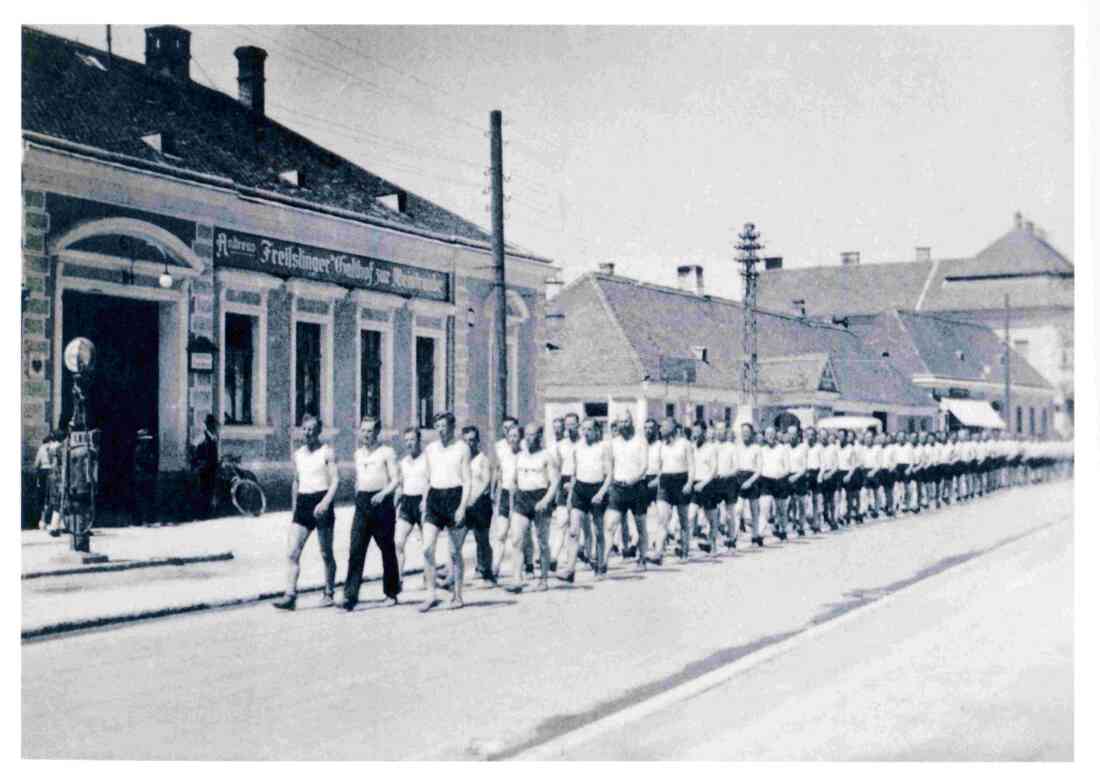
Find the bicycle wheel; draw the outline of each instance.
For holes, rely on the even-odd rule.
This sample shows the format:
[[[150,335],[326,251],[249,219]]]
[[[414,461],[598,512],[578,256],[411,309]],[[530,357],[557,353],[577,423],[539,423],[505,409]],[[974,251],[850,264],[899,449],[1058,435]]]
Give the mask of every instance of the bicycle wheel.
[[[249,479],[241,479],[235,483],[231,491],[232,502],[239,512],[244,515],[258,516],[264,513],[266,506],[266,498],[262,489],[258,483]]]

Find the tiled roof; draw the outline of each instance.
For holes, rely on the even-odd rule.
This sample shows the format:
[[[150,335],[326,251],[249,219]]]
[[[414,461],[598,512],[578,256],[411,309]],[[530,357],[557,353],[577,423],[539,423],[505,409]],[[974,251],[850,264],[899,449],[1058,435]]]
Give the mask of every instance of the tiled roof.
[[[998,239],[973,257],[892,263],[873,263],[762,271],[757,298],[761,306],[782,312],[795,312],[794,300],[805,300],[806,311],[810,316],[865,315],[896,309],[925,312],[944,312],[1000,309],[1008,293],[1012,308],[1073,307],[1073,264],[1037,234],[1023,229],[1014,229]],[[1025,275],[1015,278],[985,280],[950,280],[957,277],[980,277],[990,275]]]
[[[941,378],[1004,384],[1003,343],[991,329],[982,325],[929,314],[892,311],[869,318],[857,318],[852,321],[852,330],[861,335],[870,348],[878,352],[888,351],[895,367],[907,376],[930,375]],[[1011,370],[1013,384],[1043,388],[1052,388],[1049,382],[1016,351],[1011,352]]]
[[[661,380],[661,358],[690,359],[695,348],[707,348],[707,362],[696,362],[696,386],[731,389],[740,389],[742,310],[740,303],[716,297],[703,297],[618,276],[589,273],[570,284],[552,301],[549,309],[564,316],[550,340],[561,348],[551,353],[548,370],[549,385],[619,385]],[[816,391],[826,362],[831,362],[844,399],[908,405],[930,404],[928,397],[866,347],[856,333],[822,322],[760,311],[757,315],[761,389],[775,391]],[[853,377],[847,381],[839,377],[847,372]]]
[[[771,270],[762,272],[759,279],[758,300],[760,306],[781,312],[797,313],[794,300],[805,300],[806,311],[810,316],[827,317],[846,314],[867,314],[893,308],[914,309],[932,267],[932,262],[911,262],[907,263],[863,263],[854,265]]]
[[[827,354],[811,354],[804,356],[795,356],[766,358],[759,361],[759,388],[771,392],[814,392],[819,388],[823,372],[829,358]]]
[[[155,73],[141,63],[116,56],[109,60],[104,51],[26,27],[22,30],[22,130],[157,164],[165,164],[194,173],[231,179],[238,186],[272,192],[312,204],[354,212],[368,219],[485,244],[491,236],[477,225],[354,164],[267,117],[257,118],[233,97],[191,81],[174,80]],[[143,136],[172,132],[176,149],[171,156],[160,153],[141,140]],[[377,196],[406,192],[406,208],[402,213],[375,202]],[[304,171],[304,187],[296,187],[279,179],[280,171]],[[529,255],[510,245],[509,250]]]

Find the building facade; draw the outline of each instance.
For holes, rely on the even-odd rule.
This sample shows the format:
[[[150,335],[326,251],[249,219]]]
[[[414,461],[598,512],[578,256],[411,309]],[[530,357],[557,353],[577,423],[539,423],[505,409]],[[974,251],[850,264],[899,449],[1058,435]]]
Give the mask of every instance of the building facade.
[[[71,416],[71,375],[62,367],[62,347],[75,336],[90,337],[99,349],[89,414],[103,435],[100,495],[107,507],[126,505],[134,436],[141,427],[157,435],[162,507],[183,494],[190,479],[188,453],[210,413],[221,423],[222,448],[259,475],[273,506],[288,500],[292,456],[306,412],[321,418],[345,475],[350,475],[358,420],[364,415],[381,416],[390,435],[411,424],[429,430],[433,413],[452,410],[460,421],[491,430],[494,285],[490,238],[481,228],[321,148],[262,115],[263,51],[248,47],[237,50],[243,90],[235,99],[189,81],[186,69],[187,30],[166,26],[147,30],[147,63],[137,63],[32,30],[24,29],[23,140],[23,464],[26,473],[44,436]],[[555,271],[547,259],[510,247],[506,255],[510,410],[529,417],[539,410],[537,366],[544,339],[545,279]],[[165,64],[163,51],[184,52]]]

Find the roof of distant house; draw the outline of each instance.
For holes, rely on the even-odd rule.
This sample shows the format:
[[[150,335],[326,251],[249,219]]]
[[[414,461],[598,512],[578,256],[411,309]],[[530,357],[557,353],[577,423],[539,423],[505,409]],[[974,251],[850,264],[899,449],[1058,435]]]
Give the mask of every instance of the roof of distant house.
[[[814,316],[865,315],[897,309],[918,312],[963,312],[1001,309],[1007,293],[1013,308],[1073,307],[1073,264],[1034,230],[1017,226],[972,257],[889,263],[867,263],[768,270],[761,273],[758,292],[759,305],[775,310],[793,312],[795,300],[804,300],[807,313]]]
[[[551,309],[564,315],[552,339],[558,349],[549,356],[549,385],[622,385],[661,381],[663,361],[695,359],[696,378],[693,385],[706,388],[741,389],[743,308],[737,301],[695,294],[605,273],[587,273],[566,287],[552,302]],[[915,406],[933,406],[932,398],[869,349],[856,333],[824,322],[760,310],[757,314],[760,388],[765,391],[817,391],[827,365],[843,398]],[[698,358],[705,348],[705,361]]]

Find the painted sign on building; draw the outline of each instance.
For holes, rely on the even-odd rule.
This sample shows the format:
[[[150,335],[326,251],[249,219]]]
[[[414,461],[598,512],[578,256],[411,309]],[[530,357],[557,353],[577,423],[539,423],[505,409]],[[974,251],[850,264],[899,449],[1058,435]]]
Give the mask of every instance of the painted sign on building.
[[[305,245],[299,243],[272,239],[216,226],[214,234],[214,264],[262,272],[282,277],[300,277],[347,287],[363,288],[406,296],[443,301],[449,301],[449,274],[442,272]]]

